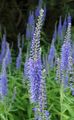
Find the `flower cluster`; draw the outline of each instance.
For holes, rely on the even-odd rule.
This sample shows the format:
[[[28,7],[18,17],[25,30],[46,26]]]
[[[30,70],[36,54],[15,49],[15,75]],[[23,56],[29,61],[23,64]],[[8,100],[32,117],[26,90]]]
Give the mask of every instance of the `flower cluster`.
[[[4,57],[6,52],[6,34],[3,34],[2,42],[1,49],[0,58],[0,62],[1,64]]]
[[[31,41],[30,56],[28,59],[28,62],[26,62],[27,69],[26,69],[28,73],[27,75],[29,80],[29,87],[30,99],[31,103],[34,103],[35,105],[34,111],[35,113],[35,120],[37,119],[38,120],[44,120],[42,119],[47,120],[45,119],[49,117],[46,114],[46,95],[45,88],[46,84],[45,86],[45,81],[44,74],[42,68],[41,54],[40,47],[40,34],[43,23],[44,10],[42,9],[40,9],[40,14],[39,14],[35,29],[32,40]]]
[[[0,99],[3,99],[4,97],[7,93],[7,88],[8,90],[7,86],[7,82],[8,80],[7,79],[7,75],[6,71],[7,67],[11,62],[11,53],[9,48],[9,44],[7,42],[6,46],[7,45],[6,53],[4,59],[3,57],[2,66],[2,70],[0,76]]]
[[[27,40],[31,40],[32,39],[35,26],[35,24],[34,13],[30,11],[28,20],[26,32],[26,38]]]

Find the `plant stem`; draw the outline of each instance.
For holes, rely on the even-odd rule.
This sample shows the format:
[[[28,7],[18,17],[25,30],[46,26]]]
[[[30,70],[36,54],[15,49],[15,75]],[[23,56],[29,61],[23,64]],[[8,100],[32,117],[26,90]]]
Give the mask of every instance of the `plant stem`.
[[[61,82],[60,89],[60,101],[61,113],[60,120],[63,120],[63,115],[62,117],[63,109],[63,102],[64,96],[63,94],[64,90],[63,92],[64,87],[63,86],[63,82]]]

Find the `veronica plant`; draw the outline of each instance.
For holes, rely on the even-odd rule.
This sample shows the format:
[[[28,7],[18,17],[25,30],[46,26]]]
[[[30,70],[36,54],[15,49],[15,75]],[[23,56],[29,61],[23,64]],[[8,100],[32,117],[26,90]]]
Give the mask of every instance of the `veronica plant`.
[[[39,99],[40,113],[41,113],[40,116],[41,120],[49,120],[49,112],[45,109],[47,109],[47,101],[46,97],[47,99],[46,94],[46,84],[45,80],[46,72],[44,68],[42,71],[42,77],[40,85],[40,92]]]
[[[63,30],[63,31],[64,36],[67,28],[67,21],[66,17],[65,17],[62,28]]]
[[[28,21],[26,31],[26,38],[27,40],[31,40],[32,39],[35,26],[34,13],[30,11]]]
[[[32,70],[34,70],[34,72],[31,72],[35,74],[38,76],[41,76],[40,75],[37,75],[37,72],[38,72],[38,74],[40,73],[37,71],[40,71],[37,69],[40,69],[41,72],[41,68],[38,67],[42,65],[39,65],[42,63],[40,62],[41,60],[40,45],[40,33],[42,25],[43,11],[43,9],[40,10],[40,15],[38,19],[38,23],[37,21],[35,31],[34,33],[31,45],[30,55],[30,59],[29,59],[31,63],[30,62],[30,66],[32,63],[33,68],[32,66]],[[36,82],[34,79],[34,82],[35,82],[34,85],[35,83],[37,84],[39,84],[35,86],[38,87],[36,88],[37,90],[35,90],[39,92],[39,88],[38,90],[39,87],[38,85],[40,84],[38,82],[40,82],[40,77],[39,80],[37,80],[37,83]],[[33,76],[35,80],[36,79],[39,79],[37,78],[36,78]],[[38,96],[36,100],[38,100],[39,97]],[[33,95],[35,93],[34,91]],[[31,70],[31,67],[30,68]],[[36,70],[36,73],[35,71]],[[30,74],[30,73],[29,72],[29,74]],[[38,93],[38,95],[39,95],[39,94]],[[35,96],[36,98],[36,95]]]
[[[64,43],[62,46],[61,55],[61,70],[63,71],[67,69],[68,67],[68,58],[71,52],[71,23],[70,16],[68,16],[68,26],[65,38]]]
[[[2,65],[2,70],[0,76],[0,99],[2,99],[3,101],[4,97],[5,95],[6,97],[7,91],[7,80],[6,67],[6,61],[7,55],[6,55],[3,60]]]
[[[42,2],[44,1],[40,0],[39,1],[39,3],[37,7],[35,12],[35,16],[38,17],[39,16],[39,12],[42,6]]]
[[[11,53],[9,46],[9,43],[7,43],[6,53],[5,58],[5,62],[7,67],[9,64],[11,64],[12,60]]]
[[[46,5],[45,4],[43,5],[43,0],[39,0],[39,3],[35,11],[35,13],[36,19],[39,15],[40,10],[42,7],[43,6],[44,10],[44,14],[43,18],[45,21],[46,13]]]
[[[42,71],[42,65],[41,58],[40,43],[40,34],[43,23],[43,19],[44,11],[42,8],[40,11],[40,14],[37,21],[35,29],[33,36],[33,38],[31,42],[30,56],[28,62],[28,71],[29,87],[30,99],[31,103],[34,103],[35,107],[34,105],[35,109],[35,120],[37,119],[38,120],[42,120],[42,119],[46,120],[45,115],[46,111],[44,110],[46,109],[45,106],[46,102],[45,101],[46,98],[43,96],[45,96],[45,92],[44,87],[45,86],[43,82],[44,82]],[[40,102],[43,101],[42,103]]]
[[[64,98],[65,100],[64,95],[66,91],[69,87],[69,85],[68,87],[69,83],[71,80],[72,72],[71,74],[72,64],[71,49],[71,19],[69,15],[68,18],[68,25],[66,33],[64,42],[61,49],[61,59],[57,59],[57,65],[58,63],[57,68],[57,77],[56,78],[60,81],[58,81],[60,84],[59,83],[60,87],[60,109],[61,107],[60,111],[61,109],[60,120],[63,120],[64,119],[63,112],[64,114],[63,110],[64,112],[63,108],[64,104]],[[72,87],[73,89],[72,85],[72,83],[70,87],[71,87],[71,90],[73,90]]]

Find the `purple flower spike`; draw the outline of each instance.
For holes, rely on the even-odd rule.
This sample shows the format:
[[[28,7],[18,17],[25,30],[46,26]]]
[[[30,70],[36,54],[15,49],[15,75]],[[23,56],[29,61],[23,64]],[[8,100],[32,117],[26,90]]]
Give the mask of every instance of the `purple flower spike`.
[[[44,11],[42,8],[40,11],[40,16],[39,14],[38,20],[36,24],[35,30],[33,36],[33,38],[31,42],[31,48],[30,53],[31,59],[32,57],[35,61],[37,58],[40,58],[40,52],[41,54],[40,49],[40,34],[43,23],[43,19]]]
[[[39,3],[37,7],[35,12],[35,16],[38,17],[39,15],[40,10],[42,6],[42,0],[39,0]]]
[[[63,70],[67,70],[68,67],[69,57],[71,54],[71,24],[68,24],[67,32],[66,33],[64,43],[62,46],[61,53],[61,69]]]
[[[55,47],[53,42],[51,45],[50,51],[48,57],[48,62],[51,68],[52,68],[54,64],[55,52]]]
[[[66,87],[68,86],[68,80],[71,80],[71,77],[68,76],[71,75],[72,77],[72,65],[73,67],[72,62],[72,55],[71,50],[72,52],[71,47],[71,25],[69,22],[68,25],[66,33],[64,42],[62,46],[61,53],[61,62],[60,66],[61,74],[61,80],[65,88]]]
[[[29,57],[27,62],[26,63],[26,68],[28,69],[25,69],[29,72],[27,74],[29,82],[29,88],[30,100],[32,104],[33,102],[35,106],[34,113],[35,120],[41,120],[46,119],[44,118],[48,115],[46,113],[45,115],[46,103],[46,92],[45,87],[46,89],[45,82],[45,78],[44,78],[45,76],[43,71],[42,70],[41,54],[40,45],[40,34],[43,23],[44,10],[42,9],[41,9],[38,17],[34,33],[33,32],[33,37],[31,43],[30,53],[30,57]]]
[[[6,52],[5,59],[6,66],[10,64],[11,64],[12,60],[11,53],[8,42],[7,44],[7,48]]]
[[[1,99],[5,98],[3,97],[6,96],[7,92],[7,81],[6,68],[5,58],[4,57],[2,64],[2,69],[0,77],[0,99]]]
[[[39,6],[36,8],[35,15],[37,18],[39,15],[40,8]]]
[[[2,42],[1,49],[0,58],[0,62],[1,64],[4,57],[6,52],[6,34],[3,34]]]
[[[67,88],[68,87],[68,83],[69,79],[68,73],[67,72],[64,80],[64,88]]]
[[[28,24],[31,26],[34,22],[34,13],[32,11],[32,14],[30,10],[28,21]]]
[[[3,99],[4,97],[5,95],[6,97],[7,91],[7,79],[6,74],[1,74],[0,77],[0,98]]]
[[[66,70],[68,67],[68,62],[69,58],[68,60],[70,54],[71,46],[69,42],[67,41],[65,41],[62,47],[61,56],[61,68],[62,70]]]
[[[50,114],[49,113],[46,109],[45,111],[45,116],[46,120],[50,120],[49,119]]]
[[[35,101],[35,103],[39,101],[39,91],[40,85],[41,71],[41,65],[40,60],[38,60],[35,62],[31,59],[29,59],[29,65],[28,69],[29,67],[28,73],[29,75],[28,76],[30,83],[30,96],[31,94],[30,99],[33,104]]]
[[[63,32],[66,32],[67,26],[67,21],[65,17],[63,24]]]
[[[40,118],[41,120],[46,119],[44,120],[49,120],[49,112],[48,114],[47,110],[44,110],[47,108],[47,104],[46,93],[46,86],[45,79],[46,73],[45,69],[43,69],[42,74],[42,76],[40,84],[40,90],[39,101],[40,111],[41,115]]]
[[[28,21],[26,31],[26,38],[27,40],[31,40],[33,36],[35,25],[34,17],[34,13],[32,12],[31,14],[31,11],[28,19]]]

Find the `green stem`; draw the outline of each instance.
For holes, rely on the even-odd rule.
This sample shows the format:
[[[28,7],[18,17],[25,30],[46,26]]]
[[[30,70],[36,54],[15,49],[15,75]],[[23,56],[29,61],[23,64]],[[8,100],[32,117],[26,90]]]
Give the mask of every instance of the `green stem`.
[[[61,82],[60,89],[60,101],[61,113],[60,120],[63,120],[63,114],[62,116],[63,112],[63,103],[64,95],[63,94],[64,90],[63,92],[64,87],[63,86],[63,82]]]

